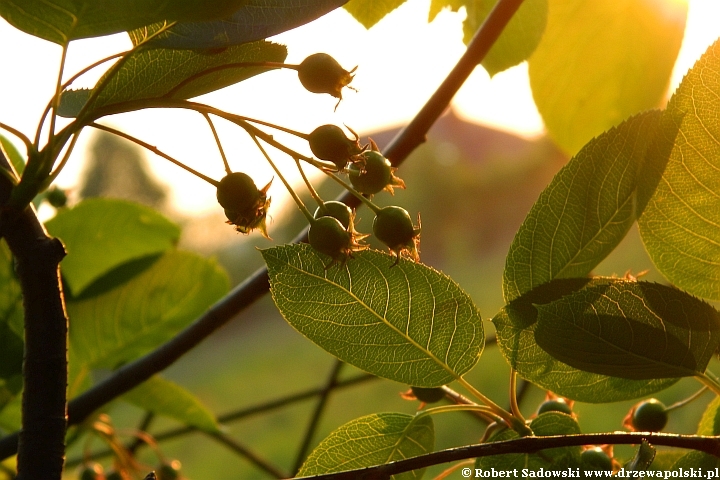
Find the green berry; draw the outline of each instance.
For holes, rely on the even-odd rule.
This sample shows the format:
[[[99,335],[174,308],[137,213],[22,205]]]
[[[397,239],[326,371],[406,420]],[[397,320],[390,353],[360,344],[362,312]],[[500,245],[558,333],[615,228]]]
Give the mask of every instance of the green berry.
[[[418,387],[413,386],[411,389],[416,398],[421,401],[427,403],[435,403],[441,400],[445,397],[445,393],[442,388],[438,387],[434,388]]]
[[[103,469],[101,465],[97,463],[90,463],[92,464],[87,464],[82,467],[78,476],[79,480],[101,480],[105,478],[103,474]]]
[[[316,53],[305,58],[297,68],[298,77],[302,85],[309,91],[313,93],[327,93],[338,99],[342,99],[342,95],[341,90],[351,82],[353,78],[352,72],[355,70],[347,71],[330,55],[323,53]]]
[[[352,219],[352,212],[351,208],[342,202],[334,201],[328,201],[323,203],[323,206],[317,208],[314,214],[315,219],[326,216],[332,217],[336,218],[347,230],[349,228],[351,217]]]
[[[343,170],[352,157],[362,152],[362,148],[359,144],[357,134],[355,140],[347,138],[343,130],[339,126],[329,124],[318,127],[308,135],[308,140],[310,148],[314,155],[322,160],[330,161],[336,165],[337,170]]]
[[[260,197],[260,192],[252,178],[246,174],[241,172],[234,172],[224,177],[217,188],[217,200],[222,207],[227,210],[237,212],[243,212],[249,209],[259,201]]]
[[[45,197],[50,205],[56,208],[61,208],[66,206],[68,198],[65,191],[57,187],[54,186],[46,191]]]
[[[362,154],[359,161],[352,164],[349,168],[349,178],[354,188],[361,193],[371,195],[379,192],[392,183],[393,174],[391,163],[377,151],[367,151]]]
[[[542,403],[537,411],[538,415],[548,412],[554,411],[564,413],[568,415],[572,415],[572,410],[565,400],[561,398],[556,399],[548,400]]]
[[[157,474],[157,480],[176,480],[180,478],[180,473],[181,465],[178,460],[173,460],[172,462],[168,463],[163,462],[158,469]]]
[[[612,460],[600,447],[596,447],[582,451],[580,459],[584,470],[603,471],[612,471]]]
[[[319,252],[329,256],[335,261],[343,261],[348,257],[352,244],[352,235],[335,217],[326,216],[314,220],[311,225],[308,234],[308,240],[311,246]]]
[[[656,399],[650,399],[640,403],[633,408],[631,422],[632,428],[636,431],[659,432],[666,426],[668,419],[668,414],[665,405]]]
[[[388,246],[390,250],[396,254],[396,264],[398,263],[402,252],[408,252],[415,261],[418,261],[417,242],[417,238],[420,233],[420,227],[414,227],[409,214],[406,210],[398,206],[389,206],[380,209],[377,213],[373,223],[373,232],[376,238]]]

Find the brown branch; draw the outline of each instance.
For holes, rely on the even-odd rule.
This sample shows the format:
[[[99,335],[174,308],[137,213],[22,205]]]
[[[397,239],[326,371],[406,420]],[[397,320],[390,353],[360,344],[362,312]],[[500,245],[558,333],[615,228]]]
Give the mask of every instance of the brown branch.
[[[253,274],[184,330],[171,340],[154,351],[120,368],[110,376],[70,402],[68,407],[69,423],[78,424],[95,410],[138,385],[168,366],[241,311],[268,292],[269,284],[266,268],[262,268]],[[413,150],[424,141],[426,133],[447,107],[452,98],[476,65],[480,63],[523,0],[499,0],[471,42],[461,59],[435,93],[410,123],[392,141],[384,153],[396,165],[402,163]],[[17,447],[17,433],[0,439],[0,459],[12,455]],[[357,206],[358,201],[348,193],[339,198],[350,205]],[[303,241],[308,233],[306,229],[295,238],[295,242]],[[66,136],[72,134],[72,128],[60,133]]]
[[[589,434],[543,437],[524,437],[518,439],[453,448],[373,467],[369,467],[337,473],[326,474],[303,478],[318,480],[359,480],[386,479],[393,475],[444,463],[474,458],[513,453],[536,453],[544,449],[586,445],[617,444],[638,444],[644,439],[654,445],[666,446],[697,450],[720,457],[720,439],[716,437],[709,437],[640,432],[619,432],[603,434]]]
[[[37,479],[60,480],[63,470],[67,421],[66,409],[67,361],[67,342],[68,324],[59,272],[59,263],[65,255],[64,247],[59,240],[49,237],[43,226],[39,221],[32,206],[28,206],[20,212],[8,209],[2,211],[0,215],[0,236],[4,237],[16,261],[16,266],[23,294],[25,348],[23,366],[22,429],[19,435],[18,458],[18,479]],[[0,182],[0,198],[8,200],[13,186],[7,177],[3,176]],[[0,166],[17,178],[17,174],[0,149]]]

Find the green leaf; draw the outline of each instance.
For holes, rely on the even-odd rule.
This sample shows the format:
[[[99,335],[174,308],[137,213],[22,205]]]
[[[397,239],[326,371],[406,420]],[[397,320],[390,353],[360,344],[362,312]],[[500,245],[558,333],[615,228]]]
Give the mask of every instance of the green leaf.
[[[207,432],[219,432],[218,425],[214,416],[195,396],[186,389],[175,383],[156,375],[152,377],[122,396],[124,400],[150,412],[177,420],[188,426],[194,427]]]
[[[0,0],[0,13],[10,24],[27,33],[60,44],[67,44],[70,40],[111,34],[125,31],[161,21],[198,21],[222,18],[229,15],[248,0],[177,0],[170,2],[166,0],[128,0],[110,2],[93,0]]]
[[[68,301],[67,306],[71,321],[70,340],[75,356],[79,362],[93,368],[115,368],[120,364],[134,359],[170,339],[228,291],[228,278],[216,263],[187,252],[169,251],[141,273],[121,285],[89,298]]]
[[[0,429],[4,430],[8,433],[20,430],[22,423],[21,411],[22,401],[21,393],[23,380],[21,375],[5,381],[0,379]]]
[[[683,38],[688,3],[671,0],[661,0],[654,2],[643,0],[566,1],[550,0],[548,20],[543,38],[529,61],[530,81],[535,101],[552,138],[567,152],[573,154],[592,138],[635,113],[660,106]]]
[[[475,467],[484,470],[500,470],[527,469],[536,471],[542,468],[546,470],[561,470],[580,466],[580,459],[581,447],[562,447],[564,448],[546,449],[539,454],[509,454],[481,457],[476,460]],[[580,433],[579,425],[573,417],[559,412],[546,412],[531,421],[530,427],[536,436],[574,435]],[[517,432],[505,429],[490,437],[489,442],[503,441],[519,438]]]
[[[503,292],[505,300],[509,302],[536,287],[556,278],[584,277],[619,244],[635,221],[635,195],[638,175],[650,140],[662,114],[658,111],[651,111],[631,118],[588,143],[553,179],[540,196],[517,233],[510,247],[503,276]]]
[[[70,90],[63,91],[60,98],[60,103],[57,112],[59,116],[67,118],[76,118],[81,112],[83,108],[90,98],[94,90],[85,88],[84,89]]]
[[[0,244],[0,407],[12,397],[12,391],[8,389],[4,382],[22,374],[22,367],[24,346],[23,341],[23,312],[21,287],[15,275],[12,256],[6,244],[3,240]]]
[[[716,173],[720,165],[720,124],[717,120],[717,113],[720,109],[720,41],[716,41],[688,73],[668,105],[668,116],[679,130],[666,164],[661,161],[657,170],[661,177],[639,220],[640,233],[649,255],[660,272],[675,285],[695,295],[720,301],[720,195],[720,176]]]
[[[654,283],[615,280],[611,281],[594,281],[583,289],[545,305],[539,305],[535,338],[538,346],[557,359],[577,369],[598,374],[636,380],[646,380],[692,376],[703,373],[720,342],[720,313],[704,302],[680,290]]]
[[[239,63],[248,62],[282,62],[288,54],[285,46],[262,41],[216,50],[200,50],[144,49],[134,53],[118,68],[110,71],[107,76],[100,80],[97,87],[102,89],[86,108],[86,113],[105,107],[114,107],[114,111],[126,111],[116,105],[134,101],[160,98],[175,99],[185,99],[194,97],[223,88],[269,70],[267,67],[233,66]],[[85,94],[65,92],[62,96],[71,95],[65,102],[75,108],[68,107],[64,113],[78,113],[77,106]],[[131,110],[139,108],[137,104],[131,104],[126,110]]]
[[[298,473],[298,476],[307,476],[338,472],[383,464],[429,453],[434,450],[434,425],[431,416],[414,416],[397,413],[379,413],[365,416],[351,421],[337,429],[321,442],[309,456]],[[423,476],[424,469],[392,476],[396,480],[417,480]]]
[[[89,199],[82,202],[72,209],[60,211],[57,216],[47,222],[46,227],[52,235],[60,238],[66,246],[68,254],[61,264],[62,273],[73,295],[77,296],[94,281],[112,269],[128,261],[160,253],[173,247],[180,235],[180,228],[152,209],[135,203],[113,199]]]
[[[344,7],[353,17],[367,29],[372,27],[388,14],[403,4],[407,0],[350,0]]]
[[[700,469],[706,472],[713,471],[720,466],[720,460],[719,458],[704,452],[696,451],[691,451],[682,457],[671,466],[670,470],[677,471],[681,468],[685,469],[686,471],[690,469]]]
[[[715,399],[707,406],[699,423],[696,434],[704,436],[715,436],[720,435],[720,397],[715,397]]]
[[[432,22],[441,11],[446,8],[454,12],[458,12],[461,7],[465,6],[466,0],[431,0],[428,17],[428,23]]]
[[[346,362],[376,375],[406,384],[422,387],[442,386],[458,378],[470,369],[478,360],[484,344],[484,332],[481,318],[470,298],[451,279],[429,267],[404,260],[392,268],[392,260],[388,255],[373,251],[360,252],[343,267],[324,268],[325,258],[306,244],[275,247],[261,251],[269,270],[272,297],[286,320],[295,328],[322,348]]]
[[[589,283],[591,279],[557,279],[536,288],[505,306],[492,320],[497,330],[497,341],[503,355],[511,366],[516,369],[521,376],[546,389],[568,398],[590,403],[602,403],[639,398],[663,389],[677,382],[678,378],[643,380],[632,380],[582,371],[556,359],[537,344],[535,332],[538,327],[538,309],[582,288]],[[595,284],[604,281],[596,278]]]
[[[11,162],[17,173],[21,175],[23,173],[26,161],[24,157],[15,146],[15,145],[4,136],[0,134],[0,144],[4,153],[9,160]]]
[[[525,0],[504,29],[499,37],[481,63],[491,77],[498,73],[527,60],[539,44],[547,23],[548,11],[548,0]],[[467,45],[496,4],[497,0],[465,0],[467,15],[463,25],[464,40]]]
[[[248,0],[229,17],[209,22],[186,22],[177,24],[164,33],[151,40],[151,45],[166,48],[182,49],[219,48],[257,41],[303,25],[343,5],[348,0]]]

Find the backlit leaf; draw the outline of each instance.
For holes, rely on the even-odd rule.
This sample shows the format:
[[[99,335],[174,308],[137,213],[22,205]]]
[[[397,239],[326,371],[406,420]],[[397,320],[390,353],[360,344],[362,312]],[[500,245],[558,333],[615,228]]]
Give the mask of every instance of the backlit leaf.
[[[122,399],[139,407],[146,411],[165,416],[179,421],[188,426],[195,427],[206,432],[218,432],[218,426],[214,416],[192,393],[175,383],[156,375],[147,380],[122,396]]]
[[[661,177],[639,220],[640,232],[647,251],[660,272],[675,285],[695,295],[720,301],[720,193],[720,123],[717,118],[720,107],[720,41],[716,41],[688,73],[668,105],[668,117],[679,131],[666,163],[662,161],[657,173]]]
[[[298,473],[299,476],[307,476],[338,472],[383,464],[429,453],[434,450],[434,426],[431,416],[420,417],[397,413],[380,413],[362,417],[347,423],[333,432],[317,446],[307,459]],[[396,480],[417,480],[423,476],[423,469],[392,476]]]
[[[101,79],[97,87],[102,89],[86,108],[87,113],[103,107],[110,107],[117,111],[126,111],[119,104],[141,100],[158,98],[183,99],[195,97],[236,83],[268,70],[267,67],[235,65],[250,62],[282,62],[288,53],[284,46],[267,42],[261,41],[218,50],[194,50],[144,49],[134,53],[119,67],[110,71],[105,78]],[[86,94],[81,91],[67,91],[62,97],[68,96],[63,114],[79,114],[78,105]],[[135,104],[131,104],[126,110],[141,108]]]
[[[548,12],[548,0],[525,0],[505,28],[483,60],[482,65],[491,76],[527,60],[534,51],[540,42],[547,22]],[[497,0],[464,0],[467,13],[463,26],[465,44],[469,43],[475,33],[483,23],[496,4]]]
[[[464,374],[476,363],[484,345],[484,332],[481,318],[470,298],[449,278],[429,267],[404,260],[392,268],[392,259],[388,255],[373,251],[360,252],[343,267],[324,268],[325,259],[307,244],[274,247],[261,252],[268,266],[272,297],[286,320],[295,328],[322,348],[346,362],[376,375],[406,384],[423,387],[437,387],[448,383]]]
[[[497,341],[503,355],[511,366],[515,368],[521,376],[546,389],[569,398],[590,403],[602,403],[639,398],[666,388],[676,382],[678,378],[643,380],[633,380],[583,371],[573,367],[556,359],[538,345],[535,334],[538,324],[538,309],[578,290],[590,283],[590,279],[558,279],[538,287],[505,306],[492,320],[497,330]],[[608,280],[596,279],[593,285]]]
[[[92,37],[121,32],[162,21],[201,21],[222,18],[232,13],[248,0],[175,0],[171,2],[164,0],[131,0],[115,1],[79,0],[0,0],[0,13],[10,24],[27,33],[62,45],[74,39]]]
[[[697,435],[710,436],[715,436],[720,435],[720,397],[716,397],[707,407],[699,423],[697,431]]]
[[[405,0],[350,0],[344,7],[355,19],[368,29],[373,26],[388,14],[407,1]]]
[[[509,302],[536,287],[556,278],[584,277],[611,252],[625,236],[635,220],[637,178],[650,140],[661,115],[660,111],[651,111],[631,118],[588,143],[555,177],[542,193],[518,231],[510,247],[503,276],[503,289],[505,300]]]
[[[653,283],[616,280],[607,282],[597,281],[578,291],[545,305],[539,305],[535,338],[539,346],[558,360],[581,370],[611,376],[636,380],[646,380],[692,376],[704,372],[710,359],[720,343],[720,314],[708,304],[677,289]]]
[[[180,233],[179,227],[149,207],[117,199],[87,199],[71,209],[61,211],[45,225],[49,232],[62,240],[69,254],[61,262],[61,271],[73,294],[77,296],[94,281],[112,269],[128,261],[160,253],[172,247],[178,240]]]
[[[343,5],[348,0],[245,0],[243,5],[228,18],[214,21],[202,22],[185,22],[174,25],[165,33],[152,40],[152,45],[165,48],[195,49],[202,48],[219,48],[257,41],[303,25],[318,18]]]
[[[533,471],[537,471],[541,468],[545,470],[563,470],[579,466],[581,447],[562,447],[564,448],[546,449],[539,454],[509,454],[481,457],[476,460],[475,467],[489,472],[493,468],[497,471],[501,471],[526,468]],[[571,416],[556,412],[546,412],[531,421],[530,427],[536,436],[572,435],[581,433],[577,421]],[[491,441],[503,441],[519,438],[517,432],[508,429],[500,432],[489,439]]]
[[[535,101],[552,138],[567,152],[573,154],[592,138],[628,117],[642,111],[660,106],[683,38],[688,3],[674,0],[610,0],[596,1],[550,0],[548,21],[543,38],[529,61],[530,81]]]
[[[0,143],[4,152],[9,160],[12,164],[18,174],[22,174],[24,170],[25,164],[25,158],[19,151],[12,142],[11,142],[4,136],[0,133]]]
[[[80,362],[94,368],[115,368],[120,364],[134,359],[168,340],[202,313],[228,291],[228,277],[215,263],[191,253],[171,250],[162,256],[149,267],[128,281],[96,295],[83,299],[68,301],[67,308],[71,320],[70,341],[74,356]]]

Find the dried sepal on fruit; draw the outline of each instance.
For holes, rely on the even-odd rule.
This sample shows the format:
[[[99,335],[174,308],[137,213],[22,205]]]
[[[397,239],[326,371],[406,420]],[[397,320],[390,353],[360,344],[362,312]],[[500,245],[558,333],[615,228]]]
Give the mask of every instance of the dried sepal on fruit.
[[[350,84],[354,77],[354,73],[358,66],[349,71],[345,70],[333,57],[325,53],[318,53],[310,55],[306,58],[296,67],[301,84],[309,91],[313,93],[327,93],[338,99],[338,105],[342,97],[342,89]]]
[[[384,190],[394,195],[393,187],[405,189],[405,184],[403,180],[393,174],[398,170],[391,165],[390,161],[383,156],[379,151],[375,142],[371,140],[371,149],[366,151],[361,154],[354,157],[353,162],[348,168],[350,182],[358,192],[368,195],[372,195]]]
[[[354,228],[354,215],[350,217],[349,225],[346,227],[336,218],[332,216],[322,216],[313,220],[308,233],[308,242],[315,250],[330,257],[331,261],[325,266],[326,270],[336,263],[342,266],[348,259],[352,257],[352,253],[366,249],[369,247],[359,242],[368,235],[358,233]]]
[[[217,200],[223,208],[229,224],[234,225],[237,231],[244,234],[248,234],[255,229],[259,230],[264,237],[269,238],[266,226],[266,217],[271,201],[267,196],[267,192],[272,184],[272,180],[261,189],[258,189],[253,180],[247,175],[241,172],[234,172],[224,177],[220,182],[217,189]]]
[[[354,135],[354,139],[347,138],[345,134],[341,128],[335,125],[327,124],[318,127],[308,135],[308,142],[311,150],[315,156],[321,160],[329,161],[335,164],[337,171],[343,170],[355,157],[363,152],[366,147],[361,146],[359,142],[359,137],[355,131],[348,127],[348,130]]]
[[[400,206],[389,206],[380,209],[376,214],[373,224],[373,232],[376,238],[383,242],[395,255],[396,259],[393,266],[399,263],[401,256],[405,256],[416,262],[419,262],[419,238],[421,231],[421,226],[420,217],[418,213],[418,226],[414,226],[408,212]]]

